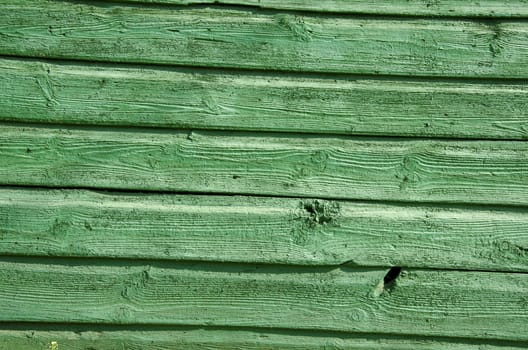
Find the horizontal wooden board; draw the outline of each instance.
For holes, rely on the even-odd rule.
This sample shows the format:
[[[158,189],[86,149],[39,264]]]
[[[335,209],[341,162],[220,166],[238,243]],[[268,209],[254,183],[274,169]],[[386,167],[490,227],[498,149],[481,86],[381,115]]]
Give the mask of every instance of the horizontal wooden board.
[[[312,265],[329,265],[344,264],[375,267],[396,266],[528,272],[528,211],[406,206],[300,199],[229,196],[159,195],[100,193],[91,191],[10,189],[0,189],[0,255],[56,256],[161,259]]]
[[[0,348],[22,350],[44,350],[50,348],[51,342],[55,342],[60,350],[88,350],[147,349],[166,350],[183,349],[238,350],[279,349],[308,350],[313,349],[372,350],[376,349],[405,350],[411,349],[422,350],[518,350],[527,347],[527,342],[513,342],[467,339],[423,338],[419,337],[391,336],[379,334],[326,333],[309,331],[279,331],[247,329],[227,329],[179,327],[156,327],[156,329],[135,327],[129,330],[122,327],[103,326],[97,327],[82,325],[64,326],[28,325],[24,329],[11,327],[0,329]]]
[[[153,130],[81,129],[1,125],[0,130],[0,185],[22,185],[192,192],[269,195],[353,199],[479,203],[518,205],[528,205],[528,143],[504,141],[448,141],[401,139],[359,139],[313,136],[208,132],[162,132]]]
[[[506,2],[502,0],[467,1],[463,0],[402,0],[380,1],[354,0],[327,0],[323,1],[303,0],[120,0],[126,2],[152,4],[191,5],[202,4],[218,4],[252,6],[268,9],[293,10],[360,14],[391,15],[420,16],[442,16],[497,17],[528,17],[528,2],[524,0],[510,0]]]
[[[344,79],[246,74],[228,74],[220,72],[178,70],[108,65],[90,65],[44,61],[0,59],[0,81],[2,102],[0,106],[0,120],[79,124],[143,126],[210,129],[250,130],[346,134],[425,136],[463,138],[528,139],[528,87],[524,84],[429,81],[378,80],[357,77]]]
[[[211,326],[235,326],[273,328],[302,329],[481,338],[528,341],[528,274],[474,272],[404,270],[390,286],[382,285],[387,270],[365,270],[341,268],[306,268],[286,266],[258,266],[234,264],[165,264],[150,262],[139,263],[132,261],[91,264],[70,260],[38,262],[34,260],[8,259],[0,262],[0,298],[10,302],[0,304],[0,322],[60,322],[122,324],[161,324]]]
[[[0,54],[9,55],[108,61],[239,68],[248,69],[426,76],[528,78],[528,21],[472,21],[416,19],[381,19],[309,15],[295,16],[290,14],[261,12],[247,9],[191,8],[142,7],[114,4],[33,0],[1,0],[0,5],[6,14],[0,18]]]

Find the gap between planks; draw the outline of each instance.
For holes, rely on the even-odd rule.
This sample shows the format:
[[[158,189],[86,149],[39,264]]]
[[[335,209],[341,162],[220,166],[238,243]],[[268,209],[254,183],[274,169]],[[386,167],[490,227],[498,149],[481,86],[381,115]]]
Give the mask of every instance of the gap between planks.
[[[417,18],[432,18],[436,17],[457,19],[464,18],[486,19],[509,18],[528,18],[528,13],[525,1],[521,0],[510,1],[507,5],[500,1],[488,1],[484,4],[472,5],[465,5],[460,1],[455,0],[438,2],[428,2],[417,0],[405,1],[399,0],[388,3],[374,3],[364,0],[340,0],[320,3],[308,1],[274,0],[114,0],[115,3],[126,3],[139,6],[172,6],[176,8],[180,6],[193,7],[201,6],[230,7],[236,7],[299,13],[315,13],[320,12],[325,14],[344,15],[389,16],[397,16]]]
[[[101,188],[82,186],[63,186],[65,187],[26,184],[21,186],[17,185],[4,185],[0,184],[0,190],[22,190],[37,191],[41,190],[60,191],[83,191],[107,195],[125,196],[136,195],[141,196],[145,195],[176,196],[207,196],[212,198],[217,197],[224,197],[231,198],[235,197],[248,198],[255,198],[307,200],[337,201],[347,203],[390,205],[405,207],[423,207],[463,209],[486,210],[510,212],[526,212],[528,205],[511,205],[500,203],[455,203],[429,202],[425,201],[415,202],[391,200],[350,199],[335,197],[324,197],[308,196],[304,197],[285,194],[268,195],[266,194],[254,194],[219,192],[202,192],[180,191],[170,191],[146,189],[137,190],[133,189],[123,189]]]
[[[113,69],[136,69],[140,70],[144,69],[162,72],[176,72],[194,74],[228,75],[241,76],[251,76],[297,78],[312,78],[331,81],[337,80],[344,81],[364,80],[381,81],[424,82],[455,82],[471,84],[486,84],[493,85],[497,84],[514,85],[528,82],[528,78],[518,77],[483,77],[408,75],[372,74],[350,73],[339,73],[333,72],[273,70],[254,68],[199,66],[195,66],[149,62],[120,62],[92,60],[84,58],[43,57],[11,54],[0,54],[0,60],[11,61],[16,65],[16,61],[24,62],[28,64],[37,63],[64,66],[72,65]]]
[[[208,327],[148,325],[111,325],[60,323],[22,323],[12,322],[8,324],[0,322],[0,344],[9,344],[7,348],[25,349],[29,347],[33,350],[38,344],[42,350],[53,340],[70,350],[84,350],[88,347],[99,350],[114,350],[118,344],[126,344],[125,348],[150,348],[153,340],[159,350],[168,350],[185,345],[187,349],[202,349],[206,346],[216,349],[277,349],[293,349],[298,350],[317,349],[326,350],[331,345],[344,350],[366,350],[377,349],[406,350],[410,346],[418,350],[432,350],[440,348],[448,350],[481,350],[483,345],[488,350],[511,350],[527,347],[528,343],[524,342],[472,338],[407,336],[402,334],[386,334],[327,332],[243,327]]]

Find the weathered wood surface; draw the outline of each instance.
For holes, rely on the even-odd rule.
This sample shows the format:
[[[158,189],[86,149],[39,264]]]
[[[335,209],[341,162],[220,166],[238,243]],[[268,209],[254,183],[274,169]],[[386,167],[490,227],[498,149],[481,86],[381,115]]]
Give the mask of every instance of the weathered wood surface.
[[[0,187],[0,217],[0,349],[45,349],[51,341],[58,341],[61,350],[158,349],[408,349],[496,350],[528,348],[528,142],[528,87],[528,2],[524,0],[471,2],[454,0],[369,2],[362,0],[156,0],[84,1],[0,0],[0,138]],[[127,192],[97,191],[93,189],[131,190]],[[136,193],[144,190],[168,193]]]
[[[323,1],[303,0],[123,0],[121,1],[134,3],[157,4],[190,5],[211,4],[254,6],[266,9],[293,10],[341,13],[387,15],[425,16],[501,17],[528,17],[528,2],[524,0],[485,0],[476,2],[456,0],[402,0],[380,1],[356,0],[327,0]]]
[[[396,139],[386,140],[314,136],[294,137],[283,135],[206,132],[156,132],[151,130],[61,129],[46,127],[23,127],[1,125],[0,130],[0,183],[4,185],[20,185],[100,188],[215,193],[277,195],[342,199],[364,199],[400,201],[423,201],[528,205],[528,142],[481,141],[448,141]]]
[[[3,10],[0,19],[0,54],[8,55],[124,62],[167,64],[273,70],[431,76],[528,78],[528,21],[469,21],[430,19],[381,19],[307,15],[300,16],[243,9],[178,8],[130,6],[95,2],[91,5],[84,2],[51,2],[43,0],[1,0],[0,5]]]
[[[257,74],[231,74],[215,71],[136,67],[125,67],[113,65],[92,65],[45,61],[0,59],[0,84],[1,88],[0,120],[97,125],[113,125],[292,132],[450,137],[455,138],[528,139],[528,87],[524,83],[481,82],[410,80],[351,78],[345,77],[277,76]]]
[[[375,267],[396,266],[528,272],[528,211],[501,210],[449,207],[389,205],[301,199],[246,197],[122,194],[67,190],[0,189],[0,255],[105,257],[116,258],[164,259],[286,264],[321,265],[345,264]]]
[[[128,330],[126,326],[120,327],[84,325],[60,326],[34,325],[29,324],[23,328],[10,325],[0,330],[0,349],[39,350],[49,349],[50,343],[55,340],[60,350],[105,350],[128,349],[141,350],[145,349],[168,350],[180,349],[199,350],[205,349],[216,350],[260,350],[264,349],[295,350],[326,350],[330,349],[355,350],[406,350],[410,349],[423,350],[519,350],[526,347],[528,343],[453,338],[392,336],[381,334],[354,334],[305,331],[253,329],[221,329],[209,327],[199,328],[170,326],[162,327],[134,327]]]
[[[384,286],[385,269],[360,270],[344,268],[272,266],[234,264],[166,263],[127,261],[102,261],[96,265],[76,260],[60,260],[43,262],[39,260],[5,259],[0,263],[0,298],[10,302],[0,304],[0,322],[61,322],[114,324],[161,324],[211,326],[234,326],[406,334],[528,341],[528,275],[509,273],[404,270],[391,285]]]

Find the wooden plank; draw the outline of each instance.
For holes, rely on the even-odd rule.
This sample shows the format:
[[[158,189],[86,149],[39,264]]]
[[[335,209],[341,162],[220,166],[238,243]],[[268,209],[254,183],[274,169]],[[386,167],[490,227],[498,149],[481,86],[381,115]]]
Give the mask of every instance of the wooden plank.
[[[419,80],[410,81],[355,78],[276,76],[253,74],[229,74],[218,72],[125,67],[110,65],[89,65],[43,61],[0,59],[0,81],[2,101],[0,105],[0,120],[54,123],[164,127],[346,134],[425,136],[464,138],[528,139],[528,88],[526,84],[429,81]]]
[[[443,16],[456,17],[460,16],[473,17],[528,17],[528,2],[524,0],[510,0],[506,2],[502,0],[486,0],[477,2],[454,0],[430,1],[418,0],[393,0],[389,1],[345,0],[327,0],[323,1],[301,0],[121,0],[126,2],[152,4],[192,5],[201,4],[218,4],[252,6],[268,9],[293,10],[340,13],[388,15],[423,16]]]
[[[528,22],[522,21],[483,22],[450,20],[398,19],[381,19],[307,15],[298,16],[255,11],[246,9],[190,8],[169,9],[162,7],[143,7],[114,4],[75,2],[49,2],[45,0],[1,0],[4,15],[0,20],[0,54],[9,55],[108,61],[292,71],[319,71],[323,72],[428,76],[518,78],[528,78]]]
[[[373,267],[395,266],[528,272],[528,212],[524,210],[470,209],[451,207],[389,205],[301,199],[229,196],[161,195],[99,193],[90,191],[9,189],[0,189],[0,255],[52,256],[209,261],[311,265],[331,265],[344,264]]]
[[[48,127],[11,126],[3,125],[0,129],[0,184],[11,185],[106,188],[118,189],[291,196],[345,199],[478,203],[490,203],[502,205],[528,205],[528,142],[483,141],[448,141],[401,139],[356,139],[318,136],[304,136],[210,132],[164,132],[148,130],[74,129],[59,129]]]
[[[306,268],[286,266],[259,266],[232,264],[165,264],[150,262],[141,263],[129,261],[85,265],[85,261],[61,260],[56,262],[15,259],[0,262],[0,298],[6,302],[0,304],[0,322],[62,322],[113,324],[157,324],[278,328],[443,336],[528,341],[528,274],[475,272],[404,270],[390,286],[384,286],[383,282],[386,270],[365,270],[341,268]]]
[[[130,330],[109,326],[96,327],[81,325],[52,327],[43,325],[32,326],[28,325],[25,330],[11,327],[0,330],[0,348],[5,349],[30,350],[50,349],[51,342],[56,342],[59,349],[78,350],[152,349],[161,350],[185,349],[237,350],[278,349],[308,350],[313,349],[371,350],[375,349],[406,350],[411,348],[418,350],[435,350],[439,349],[454,350],[519,350],[528,344],[521,342],[512,342],[471,339],[457,339],[431,338],[363,334],[332,333],[292,331],[233,329],[227,329],[179,327],[155,327],[160,329],[151,330],[147,328],[135,327]]]

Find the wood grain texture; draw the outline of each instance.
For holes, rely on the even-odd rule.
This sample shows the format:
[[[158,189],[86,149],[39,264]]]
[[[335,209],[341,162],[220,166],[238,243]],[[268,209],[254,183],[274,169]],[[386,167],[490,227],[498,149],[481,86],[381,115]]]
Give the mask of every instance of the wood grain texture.
[[[117,349],[138,350],[150,349],[161,350],[187,349],[192,350],[260,350],[264,349],[295,350],[308,350],[312,349],[325,350],[331,349],[350,350],[407,350],[411,348],[418,350],[519,350],[526,347],[527,342],[512,342],[471,339],[441,338],[394,336],[378,334],[328,333],[305,331],[238,329],[217,329],[209,327],[200,328],[182,327],[156,327],[154,331],[151,327],[134,327],[130,330],[123,327],[107,326],[79,325],[65,326],[27,325],[24,329],[12,327],[0,329],[0,348],[22,350],[47,350],[52,341],[57,342],[59,349],[74,350],[113,350]]]
[[[230,264],[168,264],[127,261],[120,264],[103,262],[88,265],[85,261],[64,260],[41,262],[34,260],[8,259],[0,262],[0,298],[10,303],[0,303],[0,322],[61,322],[113,324],[162,324],[208,326],[233,326],[406,334],[528,341],[528,274],[445,271],[404,270],[392,285],[383,287],[383,281],[386,270],[365,270],[341,268],[311,268]]]
[[[528,21],[469,21],[410,19],[380,19],[331,16],[325,17],[308,15],[296,16],[290,14],[261,12],[247,9],[174,8],[129,6],[112,3],[50,2],[43,0],[1,0],[3,14],[0,18],[0,54],[9,55],[106,61],[166,64],[272,70],[427,76],[528,78]]]
[[[528,205],[528,142],[480,141],[452,141],[393,139],[388,140],[306,136],[209,132],[158,132],[149,130],[85,129],[11,126],[3,125],[0,129],[0,183],[4,185],[19,185],[104,188],[119,189],[291,196],[343,199],[364,199],[400,201],[423,201]]]
[[[528,211],[453,208],[449,207],[388,205],[305,199],[271,198],[231,196],[160,195],[101,193],[88,191],[11,189],[0,189],[0,255],[103,257],[107,258],[156,259],[311,265],[329,265],[344,264],[374,267],[396,266],[528,272]]]
[[[456,0],[402,0],[380,1],[354,0],[327,0],[323,1],[303,0],[120,0],[124,2],[154,4],[192,5],[199,4],[218,4],[252,6],[268,9],[293,10],[360,14],[391,15],[420,16],[446,16],[453,17],[457,16],[472,17],[528,17],[528,2],[524,0],[510,0],[506,2],[502,0],[466,1]]]
[[[44,61],[0,59],[0,98],[0,120],[96,125],[115,125],[288,132],[438,137],[504,139],[528,139],[528,87],[524,84],[430,81],[424,80],[407,81],[399,80],[355,78],[277,76],[257,74],[232,74],[210,71],[161,69],[104,65],[61,63]]]

